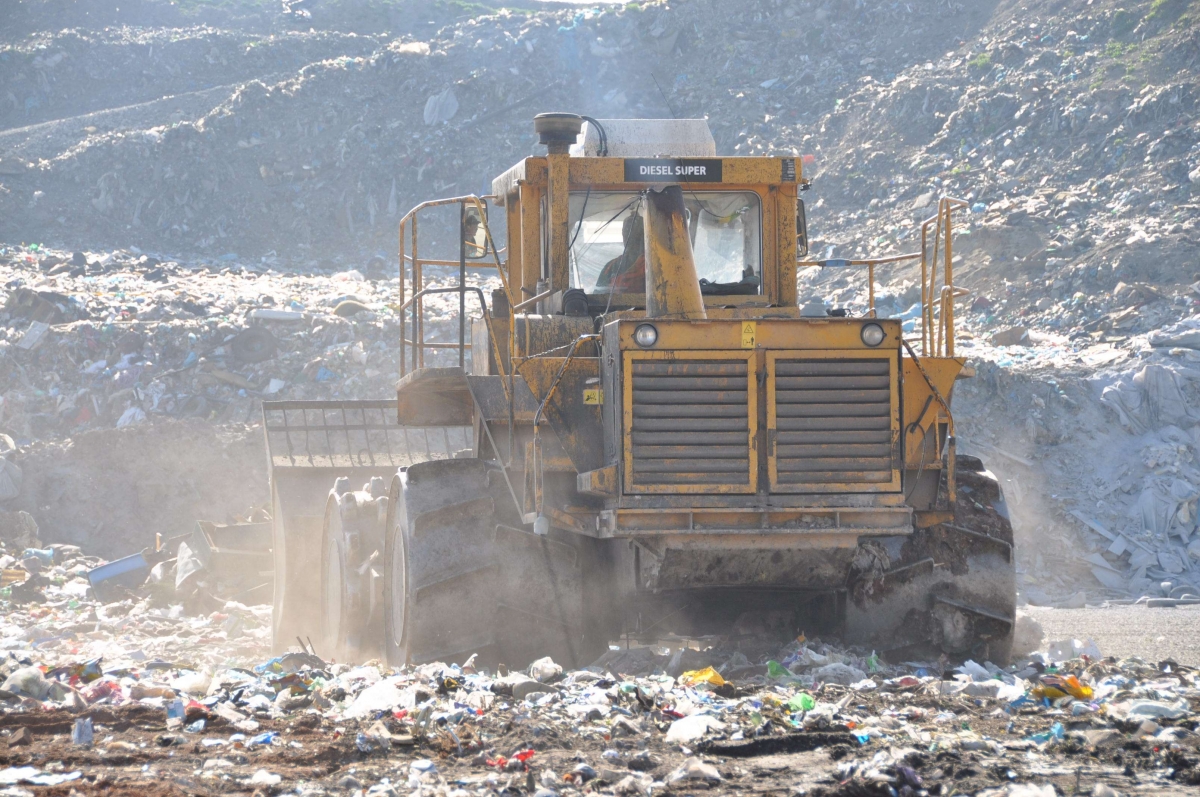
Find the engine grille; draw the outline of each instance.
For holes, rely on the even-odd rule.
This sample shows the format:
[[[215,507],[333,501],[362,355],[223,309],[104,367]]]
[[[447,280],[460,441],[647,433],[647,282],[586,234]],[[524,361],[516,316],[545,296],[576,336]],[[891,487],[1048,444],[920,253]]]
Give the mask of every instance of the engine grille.
[[[682,491],[689,485],[692,491],[754,492],[757,462],[752,462],[750,414],[754,397],[753,374],[746,359],[708,360],[633,360],[630,364],[632,387],[631,463],[630,486],[636,491]]]
[[[773,464],[773,483],[782,489],[799,492],[837,484],[878,485],[897,483],[898,454],[894,444],[890,361],[885,359],[776,360],[773,377],[775,408],[775,442]]]

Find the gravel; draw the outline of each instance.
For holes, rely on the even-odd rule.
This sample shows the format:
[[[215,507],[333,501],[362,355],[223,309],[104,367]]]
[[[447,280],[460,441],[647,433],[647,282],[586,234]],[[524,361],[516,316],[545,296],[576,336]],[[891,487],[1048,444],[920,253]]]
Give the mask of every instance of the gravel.
[[[1093,639],[1105,656],[1125,657],[1138,656],[1153,663],[1169,658],[1183,664],[1200,665],[1200,606],[1152,609],[1141,606],[1115,606],[1102,608],[1064,609],[1029,607],[1025,610],[1044,627],[1047,642],[1068,638]]]

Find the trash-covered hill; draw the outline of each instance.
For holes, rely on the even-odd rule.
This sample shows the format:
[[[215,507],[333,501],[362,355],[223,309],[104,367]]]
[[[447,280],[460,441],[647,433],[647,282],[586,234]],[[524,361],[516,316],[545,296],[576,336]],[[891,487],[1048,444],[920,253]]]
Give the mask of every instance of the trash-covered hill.
[[[516,3],[504,3],[494,0],[330,0],[236,0],[221,2],[206,0],[17,0],[5,5],[5,24],[0,29],[0,42],[18,42],[37,33],[71,28],[92,31],[129,26],[159,29],[187,28],[198,25],[264,35],[310,30],[361,34],[428,35],[443,27],[504,6],[525,11],[562,6],[555,0],[520,0]]]
[[[9,138],[10,142],[38,134],[35,126],[69,119],[79,123],[69,129],[82,138],[90,126],[105,131],[116,125],[160,124],[187,120],[189,109],[226,99],[238,83],[253,79],[284,79],[310,63],[330,58],[367,56],[388,41],[385,37],[310,31],[290,31],[272,35],[258,35],[236,30],[199,26],[183,28],[151,28],[124,26],[99,30],[71,29],[33,35],[0,50],[0,83],[6,87],[0,105],[0,129],[28,128]]]
[[[535,148],[530,117],[542,110],[574,110],[601,117],[708,116],[721,152],[802,154],[813,188],[806,195],[815,254],[839,257],[913,250],[936,197],[950,193],[970,204],[957,218],[955,273],[972,292],[959,306],[959,345],[979,374],[955,389],[963,450],[983,457],[1003,477],[1016,517],[1021,595],[1034,603],[1072,605],[1200,590],[1200,467],[1200,332],[1192,316],[1200,301],[1195,183],[1200,182],[1200,124],[1196,117],[1197,10],[1184,2],[866,3],[766,0],[736,4],[684,1],[529,11],[431,4],[423,27],[356,28],[353,6],[313,2],[308,26],[252,4],[228,5],[266,23],[188,16],[142,27],[110,15],[116,26],[31,33],[0,49],[0,244],[0,426],[32,467],[23,505],[52,517],[62,539],[85,542],[87,512],[68,502],[41,500],[83,477],[58,463],[71,457],[70,437],[184,417],[254,427],[258,400],[276,398],[386,398],[396,369],[395,284],[377,257],[393,262],[397,218],[420,199],[489,190],[490,178]],[[801,277],[805,290],[856,312],[866,308],[863,274],[813,272]],[[880,311],[907,317],[917,296],[910,271],[881,274]],[[152,501],[140,508],[136,489],[111,486],[128,515],[120,545],[129,545],[156,522]],[[241,358],[235,343],[250,330],[268,330],[274,347],[264,360]],[[238,492],[214,517],[263,499]],[[191,506],[182,500],[169,513],[175,531]],[[214,440],[205,459],[219,459],[224,443]],[[293,320],[262,320],[266,309]]]
[[[969,231],[957,250],[965,256],[959,274],[986,303],[991,315],[1011,319],[1039,316],[1048,327],[1069,333],[1093,329],[1114,303],[1117,285],[1143,283],[1185,286],[1196,280],[1197,208],[1194,196],[1200,177],[1200,128],[1196,71],[1200,26],[1179,1],[1135,5],[1078,3],[1074,13],[1053,13],[1035,6],[1015,15],[998,14],[977,36],[889,79],[864,79],[815,130],[804,131],[801,148],[818,152],[820,205],[838,218],[816,245],[841,254],[912,251],[920,220],[931,214],[933,198],[945,193],[970,202]]]
[[[788,152],[809,155],[813,231],[822,252],[894,251],[912,245],[915,223],[942,192],[970,199],[975,240],[965,249],[967,274],[979,267],[991,292],[1069,291],[1134,282],[1192,282],[1169,263],[1193,244],[1191,177],[1197,170],[1194,70],[1199,30],[1181,2],[1033,4],[911,2],[878,5],[772,0],[716,7],[698,1],[559,11],[486,13],[424,33],[347,35],[331,12],[329,30],[254,33],[209,27],[79,30],[37,34],[7,48],[0,60],[5,85],[0,238],[83,247],[137,246],[149,252],[259,257],[271,251],[300,263],[391,252],[397,215],[427,197],[488,190],[491,177],[534,149],[529,117],[545,109],[576,110],[598,116],[706,116],[724,153]]]
[[[529,14],[501,11],[442,29],[427,38],[400,36],[365,57],[349,46],[344,58],[329,56],[280,79],[270,58],[255,56],[251,47],[217,49],[230,66],[225,81],[200,46],[177,48],[215,83],[244,81],[253,61],[262,61],[271,73],[179,108],[163,106],[113,123],[79,125],[78,119],[0,135],[4,150],[4,237],[80,246],[138,246],[148,251],[258,257],[270,251],[298,259],[354,258],[392,248],[396,216],[423,199],[451,192],[484,192],[493,176],[533,150],[530,116],[548,108],[577,110],[599,116],[709,116],[721,151],[736,153],[799,148],[797,125],[812,129],[852,91],[861,77],[878,71],[881,77],[923,68],[927,53],[956,38],[973,39],[988,22],[990,9],[972,4],[951,13],[934,0],[901,4],[868,13],[768,1],[730,6],[645,4]],[[69,85],[86,64],[66,57],[23,82],[9,105],[50,103],[36,92],[38,84]],[[144,70],[147,48],[138,45],[125,51],[123,67]],[[42,64],[57,57],[55,38],[49,37]]]

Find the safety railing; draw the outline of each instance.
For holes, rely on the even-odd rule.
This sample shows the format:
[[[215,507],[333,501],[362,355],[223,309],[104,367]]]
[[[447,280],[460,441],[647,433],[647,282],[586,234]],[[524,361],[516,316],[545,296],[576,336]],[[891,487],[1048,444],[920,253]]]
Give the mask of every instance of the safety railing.
[[[969,206],[966,201],[945,197],[939,201],[936,215],[922,223],[921,231],[922,239],[921,260],[922,356],[953,357],[955,349],[954,322],[954,300],[970,293],[965,289],[955,287],[953,281],[953,211]],[[929,232],[932,227],[934,231],[931,244]]]
[[[400,375],[424,366],[427,351],[457,349],[459,367],[465,367],[466,355],[473,348],[468,339],[466,304],[467,293],[474,291],[479,294],[483,319],[489,318],[482,290],[466,286],[467,267],[497,269],[511,308],[511,295],[506,274],[501,265],[499,253],[487,223],[486,197],[468,195],[424,202],[411,209],[399,222],[399,273],[401,344]],[[419,219],[421,212],[450,205],[459,205],[459,258],[455,260],[421,257],[419,251]],[[458,339],[454,342],[428,340],[426,336],[425,296],[440,293],[459,293]],[[467,258],[466,251],[468,244],[463,233],[468,208],[474,208],[480,226],[485,235],[486,251],[482,258]],[[426,287],[425,268],[430,267],[458,267],[458,286],[433,289]],[[405,313],[411,310],[411,329]],[[493,262],[485,261],[488,253],[492,254]],[[499,346],[494,336],[490,336],[494,345]]]
[[[488,328],[488,338],[497,362],[508,407],[508,461],[500,463],[508,491],[519,512],[521,508],[509,473],[516,441],[514,396],[515,384],[513,369],[508,367],[482,289],[466,285],[467,259],[464,221],[468,207],[474,208],[485,240],[484,258],[491,254],[493,262],[485,263],[482,258],[472,260],[472,265],[495,268],[500,279],[507,305],[507,363],[514,363],[516,350],[514,296],[488,223],[485,201],[495,197],[468,195],[421,203],[408,212],[399,222],[400,304],[399,310],[401,347],[400,376],[424,366],[426,350],[457,348],[459,366],[464,368],[466,351],[474,349],[467,341],[466,318],[466,295],[471,292],[478,296],[482,318]],[[459,205],[459,260],[453,261],[419,257],[418,219],[421,211],[454,204]],[[424,299],[428,294],[459,293],[459,333],[457,343],[432,342],[425,339]],[[425,266],[459,266],[458,286],[443,288],[426,288],[423,271]],[[494,451],[500,451],[488,423],[483,421],[481,427]],[[411,268],[412,295],[406,299],[406,271]],[[412,313],[412,338],[407,338],[406,312]],[[412,351],[410,364],[408,353],[409,346]]]
[[[863,267],[867,268],[868,316],[875,317],[876,268],[884,265],[919,260],[921,265],[921,339],[920,344],[921,356],[954,357],[954,300],[969,294],[969,290],[953,285],[953,211],[968,206],[965,201],[944,196],[939,202],[937,214],[921,223],[921,251],[866,259],[829,259],[797,262],[798,267],[840,268]]]

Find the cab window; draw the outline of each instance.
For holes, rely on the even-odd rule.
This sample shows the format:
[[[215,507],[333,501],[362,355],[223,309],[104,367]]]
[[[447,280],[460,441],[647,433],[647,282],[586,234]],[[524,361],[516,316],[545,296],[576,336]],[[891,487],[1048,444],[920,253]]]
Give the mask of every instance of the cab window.
[[[596,192],[576,191],[570,196],[570,263],[571,285],[592,294],[644,292],[644,266],[640,197],[637,192]],[[685,195],[685,213],[702,293],[711,295],[761,294],[761,202],[756,192],[689,191]]]

